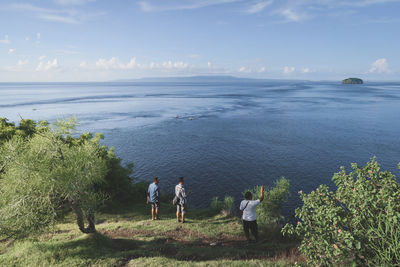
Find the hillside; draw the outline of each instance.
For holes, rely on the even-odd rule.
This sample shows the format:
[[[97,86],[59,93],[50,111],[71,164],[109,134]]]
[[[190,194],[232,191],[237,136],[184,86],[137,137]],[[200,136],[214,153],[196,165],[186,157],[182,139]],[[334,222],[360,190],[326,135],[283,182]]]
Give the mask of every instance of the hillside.
[[[156,221],[149,220],[148,211],[149,207],[143,204],[139,204],[132,207],[127,211],[117,214],[105,213],[98,215],[97,234],[86,235],[79,232],[71,214],[56,226],[54,232],[31,239],[13,242],[4,240],[0,242],[0,266],[177,266],[290,266],[303,259],[297,253],[295,242],[272,237],[273,229],[269,232],[262,231],[262,240],[255,244],[249,244],[243,239],[241,222],[236,218],[229,218],[213,214],[208,210],[192,210],[188,215],[186,224],[178,224],[174,218],[175,208],[167,203],[163,205],[161,211],[162,220]]]

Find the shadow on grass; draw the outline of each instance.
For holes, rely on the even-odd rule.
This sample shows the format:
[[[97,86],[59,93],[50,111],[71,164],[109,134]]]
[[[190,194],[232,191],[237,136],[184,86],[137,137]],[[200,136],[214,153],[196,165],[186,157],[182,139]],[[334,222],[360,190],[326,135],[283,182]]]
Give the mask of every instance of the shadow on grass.
[[[96,233],[61,243],[41,243],[37,245],[40,251],[47,252],[51,251],[55,259],[61,262],[66,258],[70,257],[93,261],[100,261],[106,259],[114,259],[123,265],[133,259],[141,257],[163,257],[183,261],[233,260],[266,259],[274,259],[274,256],[287,252],[293,249],[293,244],[262,243],[252,244],[248,244],[242,241],[232,240],[225,243],[214,244],[204,243],[200,240],[196,241],[187,241],[183,242],[174,240],[170,238],[158,238],[148,241],[139,240],[132,238],[109,237],[100,233]]]

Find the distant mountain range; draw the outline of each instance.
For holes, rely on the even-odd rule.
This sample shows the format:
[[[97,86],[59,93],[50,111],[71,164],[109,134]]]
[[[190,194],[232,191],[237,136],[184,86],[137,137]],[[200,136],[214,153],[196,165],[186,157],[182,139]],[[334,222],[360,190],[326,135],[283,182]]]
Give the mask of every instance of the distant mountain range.
[[[177,77],[160,77],[150,78],[130,79],[126,79],[114,80],[110,82],[226,82],[233,81],[237,82],[241,81],[245,82],[254,81],[264,81],[260,79],[243,78],[231,76],[213,76],[209,75],[211,76],[199,76]]]

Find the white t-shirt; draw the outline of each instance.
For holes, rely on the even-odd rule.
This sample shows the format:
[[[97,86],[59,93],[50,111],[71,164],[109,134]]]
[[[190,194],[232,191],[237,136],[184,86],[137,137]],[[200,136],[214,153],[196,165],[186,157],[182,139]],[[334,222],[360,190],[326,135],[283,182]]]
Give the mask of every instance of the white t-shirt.
[[[243,212],[243,214],[242,219],[246,221],[254,221],[257,219],[256,208],[260,203],[260,200],[243,200],[240,205],[240,210],[244,211]],[[247,207],[246,205],[247,203]]]

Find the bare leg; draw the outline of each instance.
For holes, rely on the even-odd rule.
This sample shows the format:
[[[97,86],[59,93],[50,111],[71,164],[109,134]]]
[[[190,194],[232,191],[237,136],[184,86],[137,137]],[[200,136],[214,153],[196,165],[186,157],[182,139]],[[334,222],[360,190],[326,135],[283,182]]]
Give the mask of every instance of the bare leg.
[[[155,209],[156,217],[158,220],[159,218],[159,209],[157,208]]]
[[[182,212],[181,216],[182,220],[183,223],[184,221],[184,215],[186,215]]]
[[[154,208],[152,208],[152,220],[154,220],[154,212],[155,214]]]
[[[179,211],[176,212],[177,222],[180,222],[179,217]]]

